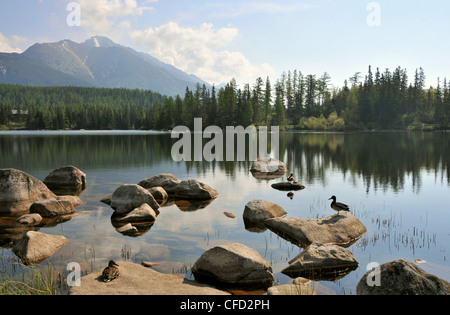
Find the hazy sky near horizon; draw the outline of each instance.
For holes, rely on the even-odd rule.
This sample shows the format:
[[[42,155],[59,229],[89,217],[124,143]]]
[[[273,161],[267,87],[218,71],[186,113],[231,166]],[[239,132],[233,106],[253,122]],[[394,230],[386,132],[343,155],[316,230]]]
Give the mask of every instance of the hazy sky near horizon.
[[[80,0],[76,1],[60,0],[2,0],[0,6],[0,52],[22,52],[35,43],[56,42],[67,38],[79,43],[94,35],[107,36],[116,42],[150,54],[189,73],[193,73],[208,82],[218,84],[229,81],[233,76],[239,84],[249,83],[253,84],[258,76],[270,76],[272,82],[279,78],[283,71],[298,70],[305,74],[316,74],[319,78],[325,71],[331,76],[333,84],[342,86],[344,81],[356,72],[367,73],[368,67],[393,70],[399,66],[408,70],[409,80],[413,80],[415,68],[423,67],[427,78],[427,84],[436,86],[438,77],[450,76],[449,50],[450,0],[411,1],[401,0],[281,0],[228,0],[224,1],[214,0]],[[79,11],[80,25],[70,26],[66,18],[73,18]],[[80,10],[71,12],[66,9],[70,2],[78,3]]]

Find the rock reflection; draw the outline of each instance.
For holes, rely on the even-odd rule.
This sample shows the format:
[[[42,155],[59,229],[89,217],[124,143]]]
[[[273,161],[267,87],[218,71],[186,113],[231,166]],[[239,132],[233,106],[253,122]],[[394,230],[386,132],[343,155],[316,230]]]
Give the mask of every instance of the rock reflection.
[[[412,177],[414,187],[418,192],[422,187],[421,170],[426,169],[437,174],[446,174],[441,178],[450,182],[450,133],[369,132],[356,133],[288,133],[280,134],[280,159],[286,163],[286,167],[293,172],[296,179],[300,182],[312,184],[319,182],[325,183],[328,179],[326,174],[332,169],[350,176],[361,176],[367,189],[386,189],[391,188],[396,191],[403,189],[406,177]],[[4,165],[25,169],[52,168],[58,165],[62,165],[76,157],[78,166],[85,169],[101,168],[122,169],[132,166],[143,166],[150,167],[172,160],[171,151],[174,140],[167,134],[131,135],[127,134],[101,135],[75,135],[61,133],[49,135],[0,136],[0,159]],[[244,169],[250,169],[251,162],[203,162],[185,162],[188,171],[195,171],[199,174],[211,173],[217,168],[233,178]],[[271,180],[280,177],[261,173],[256,176],[258,180]],[[80,152],[89,152],[89,154],[80,154]],[[67,150],[59,150],[62,146]]]

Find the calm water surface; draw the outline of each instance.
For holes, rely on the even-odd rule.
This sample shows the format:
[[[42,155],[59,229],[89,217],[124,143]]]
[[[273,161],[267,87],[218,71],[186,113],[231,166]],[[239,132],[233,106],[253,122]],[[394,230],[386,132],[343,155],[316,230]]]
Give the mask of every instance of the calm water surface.
[[[41,232],[65,236],[70,241],[47,261],[63,270],[68,262],[79,262],[87,272],[100,269],[111,259],[121,260],[163,262],[159,268],[161,272],[176,272],[192,277],[189,270],[203,252],[217,245],[233,242],[238,242],[255,249],[272,265],[277,283],[282,284],[288,283],[292,280],[280,272],[302,249],[268,231],[257,233],[246,231],[242,217],[245,204],[254,199],[265,199],[281,205],[290,217],[317,218],[334,214],[327,199],[334,195],[351,206],[353,214],[365,224],[369,231],[350,248],[361,266],[341,280],[333,282],[322,281],[315,283],[316,290],[323,294],[355,294],[356,286],[370,262],[384,263],[401,258],[426,260],[420,267],[450,282],[449,252],[450,248],[450,133],[410,133],[396,132],[374,133],[283,133],[280,140],[281,158],[306,189],[296,193],[291,201],[285,193],[272,189],[271,184],[280,180],[258,180],[249,173],[250,162],[174,162],[171,157],[172,140],[170,134],[150,132],[4,132],[0,135],[0,168],[17,168],[43,180],[53,169],[67,165],[77,166],[87,174],[87,189],[80,196],[83,202],[72,219],[52,227],[40,228]],[[172,205],[164,208],[153,226],[149,227],[139,237],[129,237],[118,233],[111,223],[112,209],[98,201],[122,184],[136,184],[141,180],[161,173],[171,173],[181,179],[195,178],[208,184],[220,192],[220,196],[208,206],[198,209],[191,207]],[[4,257],[12,257],[11,240],[15,241],[20,235],[0,226],[2,252]],[[225,211],[237,215],[235,220],[224,215]]]

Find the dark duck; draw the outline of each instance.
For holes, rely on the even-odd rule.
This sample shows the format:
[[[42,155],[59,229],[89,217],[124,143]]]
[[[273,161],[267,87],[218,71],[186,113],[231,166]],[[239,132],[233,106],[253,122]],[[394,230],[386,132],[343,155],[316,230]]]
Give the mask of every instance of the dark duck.
[[[115,279],[119,276],[119,268],[118,270],[119,265],[112,260],[110,261],[109,261],[108,265],[109,266],[104,269],[102,274],[102,278],[104,282],[110,282]]]
[[[340,211],[345,211],[349,212],[350,210],[349,206],[343,203],[337,202],[336,201],[337,198],[334,196],[333,196],[328,200],[333,200],[331,204],[331,208],[339,213],[336,214],[339,215]]]
[[[288,178],[287,177],[288,182],[294,182],[295,180],[294,174],[292,172]]]

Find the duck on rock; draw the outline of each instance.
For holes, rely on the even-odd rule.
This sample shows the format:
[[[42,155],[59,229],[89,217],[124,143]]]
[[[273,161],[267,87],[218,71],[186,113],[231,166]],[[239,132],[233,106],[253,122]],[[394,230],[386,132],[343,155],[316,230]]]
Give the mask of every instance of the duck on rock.
[[[336,202],[336,196],[332,196],[329,200],[333,200],[331,204],[331,208],[339,213],[336,214],[339,215],[340,211],[345,211],[349,212],[350,210],[349,206],[345,204],[338,202]]]
[[[112,260],[110,261],[109,261],[108,265],[109,266],[104,269],[102,274],[102,278],[104,282],[110,282],[115,279],[119,276],[119,268],[118,270],[119,265],[115,262]]]

